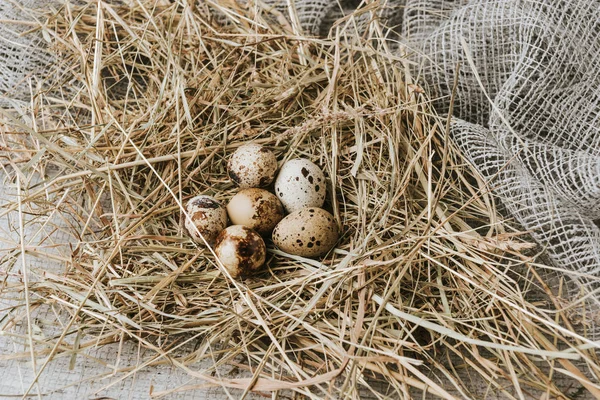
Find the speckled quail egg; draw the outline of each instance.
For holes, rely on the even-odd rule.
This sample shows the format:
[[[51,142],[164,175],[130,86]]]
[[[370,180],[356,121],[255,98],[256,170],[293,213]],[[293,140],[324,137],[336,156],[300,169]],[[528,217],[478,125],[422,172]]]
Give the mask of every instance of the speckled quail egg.
[[[284,211],[281,203],[275,195],[263,189],[253,188],[241,190],[232,198],[227,206],[227,212],[232,223],[236,225],[243,225],[252,229],[263,235],[270,234],[273,229],[284,216]]]
[[[253,143],[249,143],[241,146],[233,153],[228,163],[228,174],[232,181],[242,188],[264,187],[270,185],[274,180],[278,166],[276,157],[272,151],[262,145]]]
[[[263,265],[266,259],[266,246],[261,236],[255,231],[247,227],[240,225],[232,225],[221,232],[216,239],[214,250],[216,255],[231,276],[235,278],[248,275],[257,270]]]
[[[325,201],[326,187],[325,176],[319,167],[307,159],[294,159],[284,163],[275,182],[275,192],[288,213],[294,212],[306,207],[322,207]]]
[[[210,244],[214,243],[217,236],[227,225],[227,214],[225,208],[216,200],[212,196],[200,195],[189,200],[186,209],[188,215],[185,219],[185,226],[194,241],[201,244],[205,244],[200,235]]]
[[[339,237],[337,226],[333,216],[328,212],[322,209],[311,207],[300,210],[290,214],[280,221],[278,225],[274,229],[272,237],[274,244],[280,249],[290,254],[306,257],[319,257],[324,255],[331,250],[336,243]]]

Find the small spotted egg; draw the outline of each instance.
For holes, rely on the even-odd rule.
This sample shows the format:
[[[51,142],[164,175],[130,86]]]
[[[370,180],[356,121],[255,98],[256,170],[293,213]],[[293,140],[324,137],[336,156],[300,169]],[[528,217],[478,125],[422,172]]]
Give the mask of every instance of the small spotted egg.
[[[275,228],[272,236],[274,244],[280,249],[287,253],[304,257],[319,257],[324,255],[330,251],[335,245],[339,237],[338,229],[333,216],[328,212],[322,209],[313,207],[300,210],[290,214],[283,219],[279,223]]]
[[[262,237],[255,231],[242,225],[232,225],[221,232],[216,239],[214,250],[216,255],[222,264],[233,278],[249,275],[260,268],[264,263],[266,259],[266,247]]]
[[[294,159],[284,163],[275,182],[275,192],[289,214],[306,207],[322,207],[325,201],[326,187],[325,176],[319,167],[307,159]]]
[[[252,229],[263,235],[268,235],[284,216],[284,211],[281,203],[275,195],[263,189],[253,188],[241,190],[232,198],[227,206],[227,212],[232,223],[236,225],[243,225]]]
[[[241,188],[265,187],[269,185],[273,182],[278,166],[276,156],[269,149],[259,144],[249,143],[241,146],[233,153],[228,163],[228,174],[232,181]]]
[[[227,225],[227,214],[225,208],[216,200],[212,196],[200,195],[189,200],[186,209],[188,215],[185,219],[185,226],[193,240],[200,244],[205,244],[200,235],[210,244],[214,243],[217,236]]]

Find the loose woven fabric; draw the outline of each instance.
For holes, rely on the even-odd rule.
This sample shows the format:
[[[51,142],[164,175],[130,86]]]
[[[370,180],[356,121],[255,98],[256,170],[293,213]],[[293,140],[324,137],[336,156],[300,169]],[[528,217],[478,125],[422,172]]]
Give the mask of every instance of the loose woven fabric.
[[[403,35],[418,61],[423,79],[435,96],[439,96],[438,111],[448,111],[449,97],[458,65],[460,70],[454,108],[453,138],[467,156],[485,177],[508,211],[545,248],[555,264],[591,292],[596,288],[600,269],[600,231],[594,220],[600,217],[600,143],[598,58],[600,47],[598,39],[600,8],[597,1],[553,1],[508,0],[504,1],[408,1],[404,14]],[[600,298],[597,293],[587,298],[598,305]]]
[[[37,20],[38,12],[42,7],[57,4],[52,1],[28,0],[8,0],[0,2],[0,20],[5,22],[0,22],[0,106],[6,106],[17,101],[26,101],[36,89],[36,77],[43,76],[48,72],[46,69],[52,68],[54,57],[47,47],[48,44],[40,30],[27,34],[34,27]]]
[[[443,114],[449,110],[452,87],[459,68],[451,133],[454,141],[483,175],[508,212],[545,248],[555,264],[587,290],[595,290],[600,270],[600,230],[595,220],[600,218],[600,106],[600,3],[596,1],[472,0],[389,0],[379,15],[362,14],[359,26],[365,26],[375,17],[400,31],[399,52],[416,62],[413,73],[435,98],[438,111]],[[28,100],[37,83],[52,69],[53,57],[40,29],[26,34],[38,14],[34,11],[58,3],[45,0],[8,0],[0,3],[0,20],[16,22],[0,24],[0,105]],[[337,19],[361,6],[357,1],[297,0],[295,6],[298,19],[292,24],[314,35],[325,35]],[[267,0],[266,4],[276,7],[283,15],[290,16],[288,0]],[[600,304],[600,295],[593,294],[587,297]]]

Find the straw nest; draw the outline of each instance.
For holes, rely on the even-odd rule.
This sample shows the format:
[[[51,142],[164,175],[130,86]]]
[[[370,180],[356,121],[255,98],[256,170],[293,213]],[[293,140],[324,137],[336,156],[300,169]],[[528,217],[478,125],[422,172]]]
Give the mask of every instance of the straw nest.
[[[60,9],[45,20],[44,29],[60,62],[20,118],[4,111],[3,141],[6,172],[22,193],[19,201],[6,205],[4,213],[19,212],[48,234],[35,245],[15,244],[15,251],[3,257],[4,265],[14,264],[21,258],[59,261],[61,270],[30,269],[23,280],[4,281],[3,293],[27,294],[26,313],[20,303],[8,311],[5,324],[28,324],[24,315],[49,304],[64,317],[56,336],[30,338],[31,355],[49,358],[83,353],[94,347],[124,339],[138,343],[155,354],[147,363],[121,371],[127,377],[138,369],[169,362],[204,384],[260,392],[293,391],[308,398],[436,396],[444,398],[485,397],[485,390],[515,397],[544,393],[553,398],[593,388],[571,360],[584,357],[593,371],[594,357],[575,347],[586,340],[572,332],[570,316],[556,308],[559,301],[536,273],[525,250],[532,247],[498,218],[492,197],[447,138],[447,121],[435,115],[423,90],[411,79],[406,62],[387,47],[388,31],[373,18],[362,35],[355,21],[375,11],[370,6],[335,24],[328,38],[306,37],[274,9],[238,6],[231,2],[188,4],[144,0],[122,7],[105,3]],[[322,167],[329,181],[327,203],[343,234],[334,251],[321,260],[302,259],[278,251],[271,245],[264,271],[241,281],[226,278],[210,250],[196,247],[183,228],[185,200],[207,193],[225,202],[237,192],[226,173],[227,156],[248,140],[273,148],[280,162],[295,157],[307,157]],[[567,389],[552,382],[557,370],[577,378],[579,384]],[[222,366],[232,366],[247,375],[241,379],[222,374]],[[199,372],[192,365],[204,359],[213,359],[213,367]],[[186,386],[153,393],[156,397],[193,388]],[[538,292],[536,304],[525,300],[531,291]],[[56,238],[71,237],[66,244]]]

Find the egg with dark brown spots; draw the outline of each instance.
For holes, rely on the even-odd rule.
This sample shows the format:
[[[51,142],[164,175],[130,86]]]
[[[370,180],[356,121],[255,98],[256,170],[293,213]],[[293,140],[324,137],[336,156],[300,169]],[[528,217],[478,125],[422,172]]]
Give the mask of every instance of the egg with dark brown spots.
[[[305,159],[292,159],[283,164],[275,182],[275,193],[289,214],[307,207],[322,207],[325,201],[326,189],[325,177],[320,168],[309,160]]]
[[[334,247],[339,238],[338,228],[333,216],[328,212],[322,209],[313,207],[300,210],[290,214],[280,221],[273,231],[272,239],[275,245],[284,252],[294,255],[311,258],[325,255]]]
[[[191,237],[194,241],[200,244],[205,244],[201,237],[209,244],[213,244],[217,236],[227,225],[227,214],[225,208],[217,200],[210,196],[204,195],[200,195],[190,199],[187,204],[186,209],[187,215],[185,219],[185,226]]]
[[[247,276],[260,269],[266,259],[266,246],[261,236],[255,231],[247,227],[240,225],[232,225],[224,230],[217,236],[214,248],[215,254],[223,266],[233,278]]]
[[[283,206],[276,196],[266,190],[257,188],[241,189],[230,201],[227,206],[227,212],[232,223],[236,225],[243,225],[252,229],[263,235],[267,235],[271,233],[273,229],[284,216]]]
[[[230,178],[235,184],[241,188],[252,188],[265,187],[271,184],[275,177],[278,166],[276,157],[272,151],[262,145],[253,143],[248,143],[239,147],[232,155],[228,162],[228,174]]]

